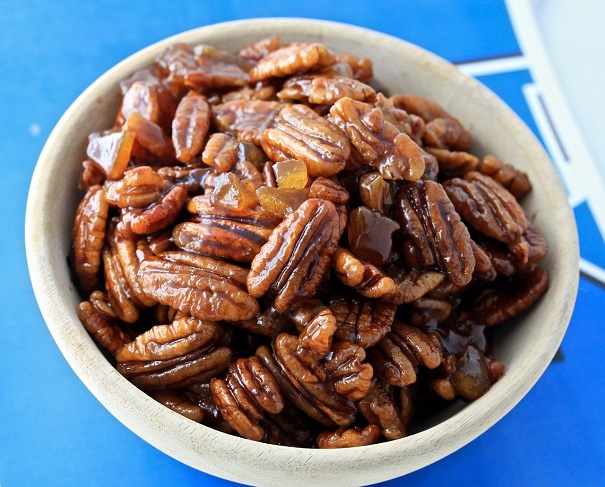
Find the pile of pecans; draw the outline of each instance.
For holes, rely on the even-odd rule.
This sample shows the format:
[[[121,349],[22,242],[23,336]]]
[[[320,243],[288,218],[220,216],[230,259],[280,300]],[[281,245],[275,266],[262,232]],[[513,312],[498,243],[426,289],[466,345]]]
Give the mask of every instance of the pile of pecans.
[[[322,43],[284,42],[271,36],[232,54],[206,45],[174,45],[120,84],[124,98],[111,130],[90,134],[80,184],[85,193],[75,216],[70,259],[75,281],[85,299],[77,309],[83,325],[121,374],[164,405],[197,422],[250,439],[283,445],[326,448],[360,446],[404,437],[419,422],[456,398],[471,402],[484,394],[504,372],[504,366],[491,356],[487,330],[529,308],[548,288],[548,274],[537,265],[547,252],[547,245],[518,202],[531,188],[526,175],[489,154],[481,159],[470,153],[471,134],[437,103],[409,94],[384,95],[371,87],[372,61],[349,54],[335,54]]]

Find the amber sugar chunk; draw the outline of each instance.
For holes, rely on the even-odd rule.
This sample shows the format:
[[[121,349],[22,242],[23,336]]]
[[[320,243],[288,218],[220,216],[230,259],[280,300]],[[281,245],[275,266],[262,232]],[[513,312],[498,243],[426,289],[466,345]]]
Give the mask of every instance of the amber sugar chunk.
[[[86,152],[88,157],[99,165],[104,171],[108,179],[119,179],[123,174],[129,162],[135,137],[133,132],[127,130],[125,131],[108,131],[101,133],[94,133],[90,134]]]
[[[391,254],[392,244],[392,233],[399,228],[399,224],[378,212],[373,211],[361,205],[350,213],[347,227],[349,244],[352,252],[366,259],[376,265],[384,264],[389,258]]]
[[[286,188],[301,189],[306,187],[309,180],[306,164],[302,161],[298,160],[287,160],[289,161],[278,162],[273,165],[273,168],[278,188]]]
[[[223,173],[218,178],[214,189],[210,197],[211,203],[229,207],[238,210],[251,209],[258,205],[258,199],[253,185],[248,181],[242,181],[234,173]]]
[[[295,210],[308,199],[309,193],[309,189],[279,188],[272,188],[265,186],[261,186],[256,193],[261,205],[266,211],[284,218]]]

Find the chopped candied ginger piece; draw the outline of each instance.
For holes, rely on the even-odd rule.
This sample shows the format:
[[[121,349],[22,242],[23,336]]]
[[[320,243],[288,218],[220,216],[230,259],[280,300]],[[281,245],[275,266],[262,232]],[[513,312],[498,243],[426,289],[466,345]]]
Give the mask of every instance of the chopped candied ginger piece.
[[[211,203],[220,205],[238,210],[252,209],[258,205],[258,199],[254,187],[250,181],[242,181],[234,173],[222,173],[218,178],[214,189],[210,197]]]
[[[273,165],[273,169],[278,187],[279,188],[301,189],[306,187],[309,181],[306,164],[302,161],[298,160],[286,160],[288,161],[278,162]]]
[[[99,165],[105,173],[108,180],[119,179],[123,174],[130,160],[132,150],[135,137],[134,133],[128,130],[122,131],[107,131],[100,133],[96,132],[89,135],[88,145],[86,152],[88,157]]]
[[[256,193],[263,209],[270,213],[277,215],[284,218],[296,210],[304,202],[309,198],[309,189],[273,188],[264,186],[257,189]]]

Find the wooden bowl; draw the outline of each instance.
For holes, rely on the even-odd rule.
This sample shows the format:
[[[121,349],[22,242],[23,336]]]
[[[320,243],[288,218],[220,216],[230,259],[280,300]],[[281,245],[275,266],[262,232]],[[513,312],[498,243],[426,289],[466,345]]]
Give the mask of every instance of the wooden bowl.
[[[33,286],[42,314],[59,348],[77,375],[107,409],[136,434],[170,456],[197,469],[229,480],[256,485],[357,485],[380,482],[412,472],[442,458],[473,440],[509,412],[532,387],[551,361],[562,340],[573,309],[578,283],[578,246],[574,219],[559,177],[544,150],[523,122],[493,93],[440,58],[399,39],[362,28],[329,22],[297,19],[256,19],[218,24],[189,31],[150,46],[115,66],[90,86],[66,112],[50,136],[37,163],[28,198],[26,221],[27,256]],[[542,265],[549,271],[551,282],[549,290],[532,309],[500,329],[494,355],[507,366],[507,373],[482,397],[469,405],[457,402],[415,434],[402,439],[370,446],[338,450],[299,449],[255,442],[222,433],[184,418],[156,402],[121,376],[104,357],[80,323],[75,311],[80,298],[71,280],[67,262],[73,216],[81,194],[77,188],[88,133],[110,127],[121,99],[118,83],[139,68],[149,65],[154,57],[174,42],[207,43],[232,51],[274,33],[288,40],[307,40],[325,43],[336,52],[350,52],[373,59],[378,85],[393,92],[415,93],[435,100],[460,120],[474,135],[474,152],[480,156],[489,152],[527,172],[534,186],[523,205],[549,243],[549,253]]]

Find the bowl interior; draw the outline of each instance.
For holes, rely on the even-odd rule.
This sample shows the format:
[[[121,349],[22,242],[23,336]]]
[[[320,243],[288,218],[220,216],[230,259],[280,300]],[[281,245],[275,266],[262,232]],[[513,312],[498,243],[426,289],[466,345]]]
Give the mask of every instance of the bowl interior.
[[[287,481],[290,485],[321,482],[343,485],[372,483],[403,475],[440,459],[475,438],[507,413],[528,391],[548,365],[563,338],[575,300],[578,278],[578,250],[574,219],[558,175],[538,142],[523,123],[495,95],[439,58],[401,40],[356,27],[326,22],[295,19],[263,19],[220,24],[190,31],[161,42],[135,54],[102,76],[74,102],[52,133],[40,157],[31,183],[26,220],[27,255],[32,281],[39,305],[54,339],[78,376],[112,414],[149,443],[186,464],[221,477],[251,484],[276,485]],[[337,52],[348,52],[373,59],[376,85],[391,93],[404,92],[425,96],[440,103],[473,133],[473,150],[478,156],[489,152],[527,172],[535,187],[523,205],[549,243],[549,255],[542,263],[551,276],[550,290],[533,309],[499,331],[494,355],[508,367],[505,375],[486,395],[468,406],[457,403],[421,431],[407,438],[368,447],[336,451],[302,450],[257,443],[227,435],[187,420],[157,403],[128,382],[110,366],[80,324],[74,310],[80,299],[70,279],[66,259],[69,249],[72,220],[80,195],[77,185],[88,133],[110,127],[120,102],[119,81],[147,64],[168,45],[178,42],[210,44],[233,51],[266,36],[278,34],[287,40],[310,40],[324,43]]]

